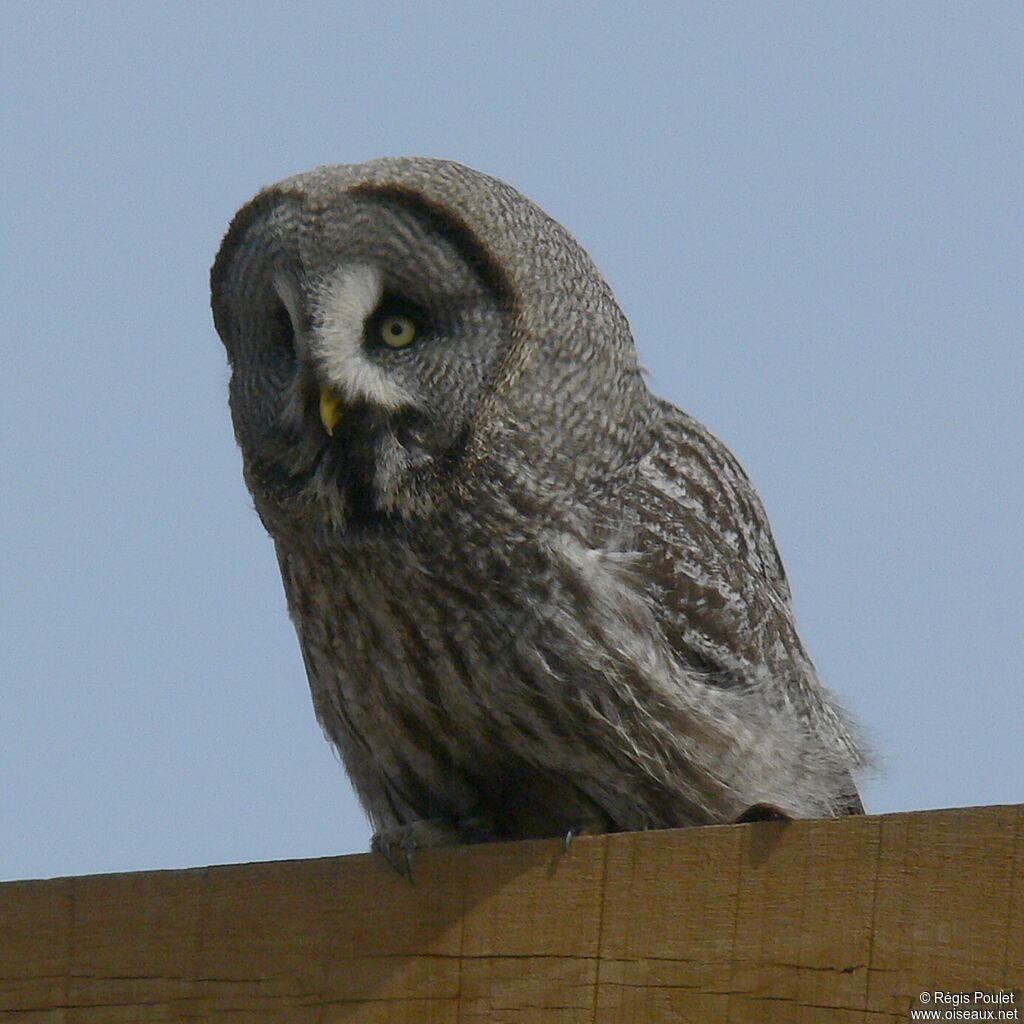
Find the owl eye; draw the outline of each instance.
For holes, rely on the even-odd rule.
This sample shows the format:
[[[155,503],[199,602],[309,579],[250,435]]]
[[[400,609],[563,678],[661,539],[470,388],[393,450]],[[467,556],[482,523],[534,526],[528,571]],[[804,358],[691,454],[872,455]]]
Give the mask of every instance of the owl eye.
[[[390,315],[381,320],[379,326],[379,337],[386,345],[392,348],[405,348],[413,342],[417,335],[417,328],[415,322],[410,317],[399,315]]]

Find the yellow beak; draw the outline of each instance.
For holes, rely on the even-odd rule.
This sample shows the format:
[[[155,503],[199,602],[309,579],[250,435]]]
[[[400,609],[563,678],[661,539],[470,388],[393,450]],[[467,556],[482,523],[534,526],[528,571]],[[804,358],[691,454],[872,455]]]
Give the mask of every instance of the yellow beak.
[[[341,401],[339,397],[325,387],[320,387],[319,412],[321,421],[328,435],[332,436],[335,428],[341,419]]]

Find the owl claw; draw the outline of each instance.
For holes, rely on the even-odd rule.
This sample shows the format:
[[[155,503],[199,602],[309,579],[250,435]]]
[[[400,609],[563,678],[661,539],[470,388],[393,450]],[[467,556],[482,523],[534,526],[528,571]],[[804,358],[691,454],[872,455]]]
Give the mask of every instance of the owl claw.
[[[408,878],[411,884],[416,885],[413,869],[413,855],[416,850],[439,846],[451,846],[466,841],[459,827],[441,819],[424,819],[382,830],[376,833],[371,840],[371,850],[381,854],[398,874]]]
[[[384,837],[378,834],[374,836],[371,842],[371,851],[381,854],[396,872],[402,873],[400,863],[397,862],[392,851],[390,842]]]
[[[400,875],[408,878],[410,884],[415,885],[415,878],[413,872],[413,854],[415,847],[415,841],[410,837],[402,837],[399,843],[395,844],[393,836],[379,834],[374,836],[371,848],[382,855],[391,867]]]
[[[574,839],[578,836],[602,834],[611,831],[611,824],[607,819],[597,815],[581,817],[574,825],[567,828],[562,839],[563,855],[567,854]]]

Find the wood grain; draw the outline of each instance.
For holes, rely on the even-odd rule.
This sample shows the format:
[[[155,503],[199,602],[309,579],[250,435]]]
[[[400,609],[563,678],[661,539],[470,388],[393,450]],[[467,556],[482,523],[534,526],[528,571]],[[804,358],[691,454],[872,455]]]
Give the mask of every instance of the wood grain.
[[[912,1000],[923,990],[1024,989],[1024,806],[1006,806],[808,822],[774,823],[578,838],[566,855],[557,841],[429,851],[417,857],[415,887],[372,855],[0,884],[0,1022],[79,1024],[185,1021],[380,1024],[494,1022],[513,1024],[609,1024],[906,1021]]]

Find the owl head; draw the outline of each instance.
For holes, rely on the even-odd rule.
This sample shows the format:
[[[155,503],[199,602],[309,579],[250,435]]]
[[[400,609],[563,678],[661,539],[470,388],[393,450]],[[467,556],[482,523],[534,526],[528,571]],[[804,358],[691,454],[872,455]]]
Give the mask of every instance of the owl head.
[[[214,319],[230,364],[230,407],[247,479],[265,523],[300,517],[347,531],[425,517],[496,463],[550,490],[580,493],[627,461],[646,433],[652,410],[626,321],[599,273],[572,237],[519,192],[493,178],[454,163],[422,158],[390,158],[363,164],[324,167],[283,181],[262,191],[235,216],[213,265],[211,280]]]

